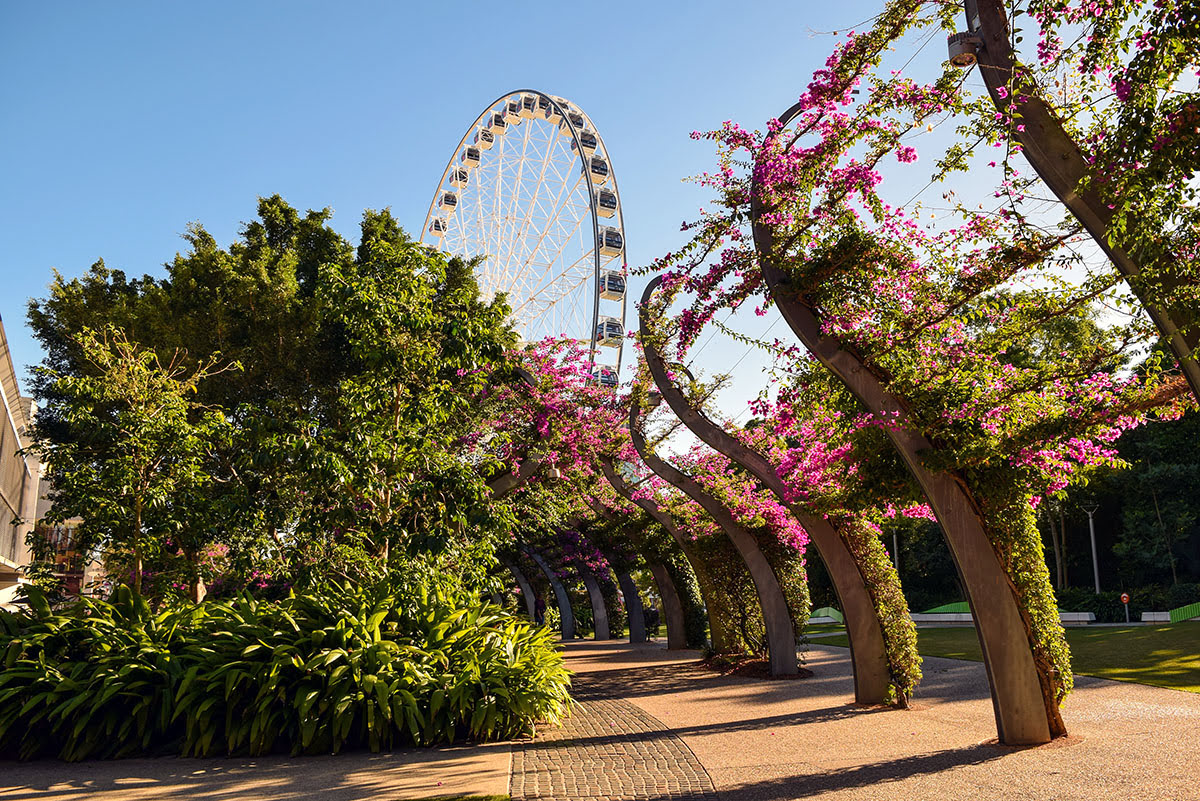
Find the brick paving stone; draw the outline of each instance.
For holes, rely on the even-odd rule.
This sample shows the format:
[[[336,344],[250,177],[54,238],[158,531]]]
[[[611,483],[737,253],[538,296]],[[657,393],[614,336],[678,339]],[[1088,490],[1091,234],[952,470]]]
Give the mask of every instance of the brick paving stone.
[[[541,801],[637,801],[689,799],[715,801],[719,797],[708,774],[688,746],[657,719],[627,701],[612,697],[606,688],[586,686],[586,677],[578,676],[574,694],[576,701],[572,714],[560,727],[541,730],[535,740],[514,746],[510,792],[513,800],[534,799]]]

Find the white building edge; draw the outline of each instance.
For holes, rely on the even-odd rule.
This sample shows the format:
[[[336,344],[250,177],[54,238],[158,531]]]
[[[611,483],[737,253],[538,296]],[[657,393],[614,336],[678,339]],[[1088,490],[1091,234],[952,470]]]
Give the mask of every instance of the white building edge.
[[[2,321],[0,320],[0,430],[0,604],[9,604],[14,598],[19,584],[24,581],[20,568],[30,561],[30,553],[26,540],[28,533],[33,530],[38,508],[41,465],[36,455],[20,453],[30,444],[30,430],[36,410],[36,403],[30,398],[21,396],[17,379]]]

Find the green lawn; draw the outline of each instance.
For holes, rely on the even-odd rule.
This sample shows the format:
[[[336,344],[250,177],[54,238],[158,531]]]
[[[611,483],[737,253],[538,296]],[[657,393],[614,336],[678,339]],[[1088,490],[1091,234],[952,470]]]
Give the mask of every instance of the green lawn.
[[[1190,621],[1171,625],[1114,627],[1066,627],[1066,634],[1072,655],[1072,665],[1076,673],[1108,679],[1127,681],[1200,693],[1200,621]],[[981,652],[974,629],[963,627],[918,628],[918,647],[922,655],[981,661]],[[815,644],[847,646],[846,636],[818,638]]]

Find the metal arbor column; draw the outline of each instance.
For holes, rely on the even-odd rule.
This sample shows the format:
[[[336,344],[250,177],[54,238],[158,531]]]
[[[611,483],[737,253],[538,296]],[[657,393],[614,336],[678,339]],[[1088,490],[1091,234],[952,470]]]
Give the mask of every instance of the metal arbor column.
[[[609,549],[602,551],[602,555],[609,566],[611,572],[616,578],[617,584],[624,599],[627,623],[630,631],[629,638],[630,643],[645,642],[646,636],[643,606],[635,583],[627,570],[619,570],[614,566],[619,563],[613,558],[613,551]]]
[[[608,615],[602,592],[596,579],[591,573],[581,570],[584,584],[588,593],[593,613],[594,635],[594,640],[606,640],[611,639]]]
[[[535,595],[532,587],[518,566],[514,562],[504,561],[503,563],[513,576],[517,583],[523,596],[527,611],[530,620],[536,620],[535,599]]]
[[[1110,239],[1115,212],[1094,188],[1081,189],[1081,184],[1091,171],[1079,146],[1035,86],[1023,78],[1013,85],[1016,56],[1012,48],[1006,8],[1003,0],[964,0],[969,33],[978,34],[983,43],[976,55],[980,74],[998,111],[1022,122],[1010,134],[1023,146],[1022,155],[1052,192],[1071,212],[1126,279],[1174,354],[1194,396],[1200,401],[1200,364],[1195,355],[1200,344],[1200,316],[1195,308],[1164,308],[1149,302],[1136,280],[1143,270],[1135,256]],[[1187,260],[1182,260],[1169,275],[1159,277],[1169,289],[1194,281],[1180,269]],[[1000,89],[1008,90],[1002,97]]]
[[[624,599],[629,629],[629,642],[634,643],[646,642],[647,638],[644,615],[644,609],[637,586],[628,571],[614,571]]]
[[[667,531],[683,554],[696,580],[705,608],[712,648],[719,653],[728,652],[733,638],[727,623],[721,619],[718,611],[717,592],[710,579],[703,561],[695,552],[669,513],[652,500],[635,496],[633,489],[620,477],[612,460],[607,457],[601,457],[602,470],[609,483],[620,495],[644,510]]]
[[[655,580],[663,606],[663,614],[667,630],[667,650],[681,650],[687,648],[686,635],[686,627],[682,605],[675,585],[665,565],[659,562],[651,562],[650,568]]]
[[[683,649],[689,646],[684,605],[666,564],[660,561],[662,554],[652,557],[643,552],[642,561],[650,569],[664,605],[669,605],[672,611],[664,610],[663,622],[668,628],[668,649]],[[645,610],[639,590],[628,571],[613,568],[625,599],[630,630],[630,642],[648,642]],[[632,494],[606,459],[601,459],[602,470],[611,487],[620,495],[646,511],[648,506],[655,506],[644,499],[632,501]],[[672,530],[674,526],[664,526],[683,555],[689,571],[699,588],[701,581],[695,577],[692,558],[681,545],[682,537]],[[602,505],[593,501],[593,506],[601,517],[612,520],[617,517]],[[618,564],[608,551],[604,556],[610,566]],[[634,536],[635,540],[640,541],[643,547],[649,547],[644,538]],[[652,519],[658,520],[658,515],[650,514]],[[697,607],[703,613],[703,607]]]
[[[885,431],[925,494],[942,529],[970,603],[991,688],[993,706],[1000,741],[1007,745],[1042,744],[1065,732],[1049,676],[1042,676],[1035,663],[1026,627],[1009,578],[995,553],[974,499],[967,488],[949,473],[936,473],[926,468],[921,454],[934,446],[924,437],[896,426],[888,426]],[[888,391],[863,360],[834,337],[825,336],[815,310],[790,286],[786,273],[774,263],[774,239],[770,230],[758,222],[766,210],[760,192],[752,191],[752,212],[754,243],[768,291],[789,326],[814,357],[843,382],[871,413],[900,421],[906,416],[906,403]],[[779,117],[781,125],[786,125],[797,113],[798,104]]]
[[[697,481],[655,455],[649,448],[640,430],[638,404],[633,402],[630,411],[630,432],[635,448],[648,467],[666,481],[682,491],[702,507],[733,543],[750,574],[761,610],[767,637],[770,671],[772,676],[795,675],[799,669],[794,625],[779,578],[761,550],[755,537],[739,523],[721,502],[702,488]]]
[[[875,606],[856,559],[831,523],[822,516],[808,513],[788,500],[785,486],[767,459],[739,441],[692,406],[671,379],[661,354],[649,335],[648,304],[663,278],[659,276],[651,280],[644,291],[639,308],[639,322],[645,361],[659,391],[674,413],[700,440],[743,467],[764,485],[797,519],[808,534],[826,567],[841,605],[847,630],[854,680],[856,703],[881,704],[888,700],[891,677],[882,627]]]
[[[537,563],[550,583],[555,594],[560,614],[560,630],[562,640],[566,641],[575,639],[575,622],[568,593],[554,572],[541,555],[532,550],[527,550],[528,555]]]

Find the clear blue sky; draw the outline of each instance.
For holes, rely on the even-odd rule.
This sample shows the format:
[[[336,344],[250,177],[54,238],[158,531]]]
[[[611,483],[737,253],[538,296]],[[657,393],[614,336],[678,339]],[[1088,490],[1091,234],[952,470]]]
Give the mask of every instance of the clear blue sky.
[[[0,309],[19,375],[42,357],[24,325],[26,299],[44,295],[53,268],[76,277],[98,258],[130,274],[164,275],[163,264],[184,246],[179,236],[189,222],[201,222],[225,245],[254,213],[256,197],[279,192],[294,206],[335,209],[334,226],[354,240],[361,210],[388,206],[409,231],[417,233],[449,152],[482,107],[502,92],[526,86],[566,97],[586,109],[606,140],[621,187],[631,267],[644,264],[681,242],[679,227],[708,198],[681,179],[711,166],[711,145],[689,141],[688,134],[732,118],[754,128],[792,103],[836,41],[828,32],[856,27],[879,10],[883,1],[811,2],[565,3],[233,2],[56,2],[3,0],[0,10]],[[729,368],[745,348],[717,341],[702,354],[711,369]],[[758,373],[754,354],[741,365]]]

